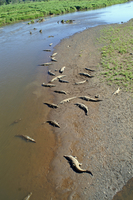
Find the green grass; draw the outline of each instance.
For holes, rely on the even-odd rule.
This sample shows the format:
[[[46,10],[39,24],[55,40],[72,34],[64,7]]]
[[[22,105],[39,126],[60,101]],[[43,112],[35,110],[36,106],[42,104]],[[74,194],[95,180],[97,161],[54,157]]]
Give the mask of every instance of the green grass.
[[[18,4],[14,4],[4,5],[0,6],[0,26],[17,22],[23,20],[27,20],[31,19],[32,20],[41,17],[43,17],[51,15],[58,15],[66,13],[73,12],[81,10],[86,10],[99,8],[108,6],[121,3],[127,2],[129,0],[97,0],[99,1],[93,0],[51,0],[46,2],[42,1],[40,2],[23,2]]]
[[[106,81],[109,85],[113,84],[111,83],[119,85],[121,87],[125,88],[126,92],[127,91],[133,92],[133,19],[128,22],[129,23],[118,25],[112,25],[105,28],[101,31],[100,35],[101,35],[99,39],[96,40],[105,45],[101,49],[100,47],[101,55],[101,60],[100,65],[101,65],[103,69],[101,73],[102,79],[102,80]]]

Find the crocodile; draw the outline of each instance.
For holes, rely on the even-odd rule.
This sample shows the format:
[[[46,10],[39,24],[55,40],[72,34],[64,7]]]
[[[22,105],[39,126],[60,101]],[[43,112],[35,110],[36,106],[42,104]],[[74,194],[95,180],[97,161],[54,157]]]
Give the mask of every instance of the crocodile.
[[[58,77],[53,78],[50,82],[49,80],[49,83],[54,81],[58,79]]]
[[[43,63],[39,65],[41,66],[48,66],[53,64],[49,62],[50,63]]]
[[[56,52],[54,53],[53,53],[51,57],[55,57],[53,56],[57,55],[57,52]]]
[[[80,108],[84,110],[86,115],[88,115],[88,110],[87,106],[83,105],[85,104],[79,103],[77,103],[73,105],[76,105]]]
[[[96,71],[88,68],[84,68],[89,71],[95,72]]]
[[[76,82],[75,85],[77,85],[85,83],[87,80],[83,80],[85,81]]]
[[[67,159],[73,169],[75,169],[75,171],[81,173],[85,172],[91,174],[93,176],[92,172],[86,169],[82,169],[80,166],[82,165],[82,163],[78,163],[80,162],[76,159],[77,158],[71,155],[65,155],[64,157]]]
[[[27,196],[22,200],[29,200],[32,194],[32,192],[27,195],[29,196]]]
[[[96,98],[92,98],[88,96],[83,96],[78,98],[88,101],[98,102],[103,100]]]
[[[95,98],[99,98],[100,96],[101,95],[97,94],[96,93]]]
[[[66,76],[67,75],[61,75],[57,76],[50,81],[49,82],[49,83],[54,81],[58,79],[60,79]]]
[[[60,82],[65,83],[70,83],[66,80],[59,79]]]
[[[46,49],[44,50],[43,51],[51,52],[51,50],[49,49]]]
[[[58,77],[58,79],[60,79],[66,76],[67,75],[60,75],[56,77]]]
[[[49,36],[48,37],[48,38],[53,37],[55,36],[51,35]]]
[[[79,73],[79,74],[90,78],[95,77],[90,75],[91,74],[85,73]]]
[[[23,138],[32,142],[36,143],[36,141],[32,138],[26,135],[19,135],[17,136],[23,137]]]
[[[48,72],[49,75],[54,76],[56,75],[52,72],[51,71],[50,69]]]
[[[47,84],[43,83],[42,86],[47,87],[55,87],[57,85],[51,84]]]
[[[65,68],[65,66],[63,67],[58,71],[61,73],[63,73]]]
[[[49,120],[45,122],[47,122],[48,123],[55,127],[61,128],[60,127],[60,126],[54,119],[53,121]]]
[[[55,104],[47,103],[43,103],[49,107],[54,108],[58,108],[59,106]]]
[[[56,57],[52,57],[51,60],[56,62],[58,61],[54,58]]]
[[[56,90],[53,92],[63,94],[68,94],[64,91],[58,91]]]
[[[62,100],[59,104],[63,104],[70,101],[71,100],[76,98],[78,97],[73,97],[66,99]]]
[[[119,88],[112,94],[114,95],[119,93],[120,92],[120,88]]]
[[[16,120],[12,123],[10,124],[13,125],[21,121],[22,119],[21,118]]]

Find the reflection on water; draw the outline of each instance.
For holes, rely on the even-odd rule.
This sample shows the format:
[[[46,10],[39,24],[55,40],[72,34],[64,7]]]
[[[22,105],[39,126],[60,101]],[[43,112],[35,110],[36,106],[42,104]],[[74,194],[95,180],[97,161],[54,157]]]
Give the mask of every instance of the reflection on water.
[[[53,97],[50,93],[50,89],[41,87],[42,82],[48,82],[49,78],[47,75],[47,67],[38,66],[40,63],[49,62],[51,53],[42,51],[44,49],[52,48],[62,39],[87,28],[103,24],[124,22],[133,17],[133,2],[131,2],[126,4],[113,6],[102,9],[84,12],[78,12],[50,18],[46,18],[46,22],[27,25],[27,22],[11,25],[0,28],[0,106],[0,156],[0,196],[2,200],[7,200],[22,199],[30,192],[34,193],[31,199],[50,199],[55,192],[54,187],[47,180],[47,175],[51,169],[49,167],[50,162],[54,155],[55,147],[55,137],[52,131],[48,125],[41,124],[46,120],[50,110],[43,105],[44,100],[47,102],[52,101]],[[21,134],[28,135],[36,140],[37,144],[27,142],[16,136]],[[57,21],[61,21],[62,19],[66,20],[71,19],[75,20],[73,24],[58,24]],[[127,15],[123,15],[123,10],[129,14]],[[50,43],[54,43],[52,47],[48,47]],[[38,32],[42,28],[42,34]],[[17,119],[19,123],[14,123]],[[47,37],[52,35],[55,37]],[[30,30],[32,33],[30,36]]]

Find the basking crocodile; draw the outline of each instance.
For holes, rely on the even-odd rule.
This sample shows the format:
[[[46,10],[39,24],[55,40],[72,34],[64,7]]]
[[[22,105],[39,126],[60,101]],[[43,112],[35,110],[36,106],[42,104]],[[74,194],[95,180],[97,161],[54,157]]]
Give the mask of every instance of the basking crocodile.
[[[80,108],[84,110],[86,115],[88,115],[88,110],[87,106],[83,105],[85,104],[79,103],[77,103],[73,105],[76,105]]]
[[[60,79],[66,76],[67,75],[59,75],[57,76],[50,81],[48,82],[50,83],[58,79]]]
[[[89,68],[84,68],[89,71],[95,72],[96,71]]]
[[[47,84],[43,83],[42,86],[47,87],[55,87],[57,85],[51,84]]]
[[[79,74],[90,78],[95,77],[90,75],[91,74],[85,73],[79,73]]]
[[[51,121],[53,120],[47,120],[49,121],[45,121],[53,126],[60,128],[60,126],[55,120]]]
[[[97,102],[102,101],[101,99],[89,97],[90,96],[80,96],[82,97],[78,97],[84,100],[89,101]]]
[[[59,106],[55,104],[49,103],[43,103],[49,107],[54,108],[58,108]]]
[[[61,73],[63,73],[65,68],[65,66],[63,67],[58,71]]]
[[[51,71],[50,69],[48,72],[49,75],[54,76],[56,75],[52,72]]]
[[[83,80],[85,81],[76,82],[75,85],[77,85],[85,83],[87,80]]]
[[[51,60],[57,62],[56,58],[54,57],[52,57]]]
[[[32,192],[27,195],[29,196],[27,196],[22,200],[29,200],[32,194]]]
[[[65,83],[69,83],[69,81],[65,80],[59,79],[59,82]]]
[[[78,97],[73,97],[66,99],[62,100],[59,104],[63,104],[70,101],[71,100],[76,98]]]
[[[66,92],[62,90],[63,91],[58,91],[56,90],[53,92],[63,94],[68,94]]]
[[[56,52],[54,53],[53,53],[51,57],[55,57],[53,56],[57,55],[57,52]]]
[[[74,171],[81,173],[85,172],[91,174],[93,177],[93,173],[92,175],[91,171],[87,170],[88,169],[83,169],[80,167],[82,164],[83,163],[79,163],[77,159],[75,159],[77,158],[71,155],[65,155],[64,157],[68,160],[72,168],[76,170]]]
[[[112,94],[114,95],[119,93],[120,92],[120,88],[119,88]]]

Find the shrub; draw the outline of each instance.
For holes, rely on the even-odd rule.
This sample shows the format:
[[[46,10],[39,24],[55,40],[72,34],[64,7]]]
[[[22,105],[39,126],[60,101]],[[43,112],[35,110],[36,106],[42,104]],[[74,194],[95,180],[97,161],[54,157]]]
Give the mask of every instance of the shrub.
[[[73,12],[77,11],[76,7],[70,7],[70,12]]]
[[[32,25],[34,22],[34,20],[31,20]]]
[[[11,16],[10,21],[14,22],[15,20],[16,19],[12,17]]]

